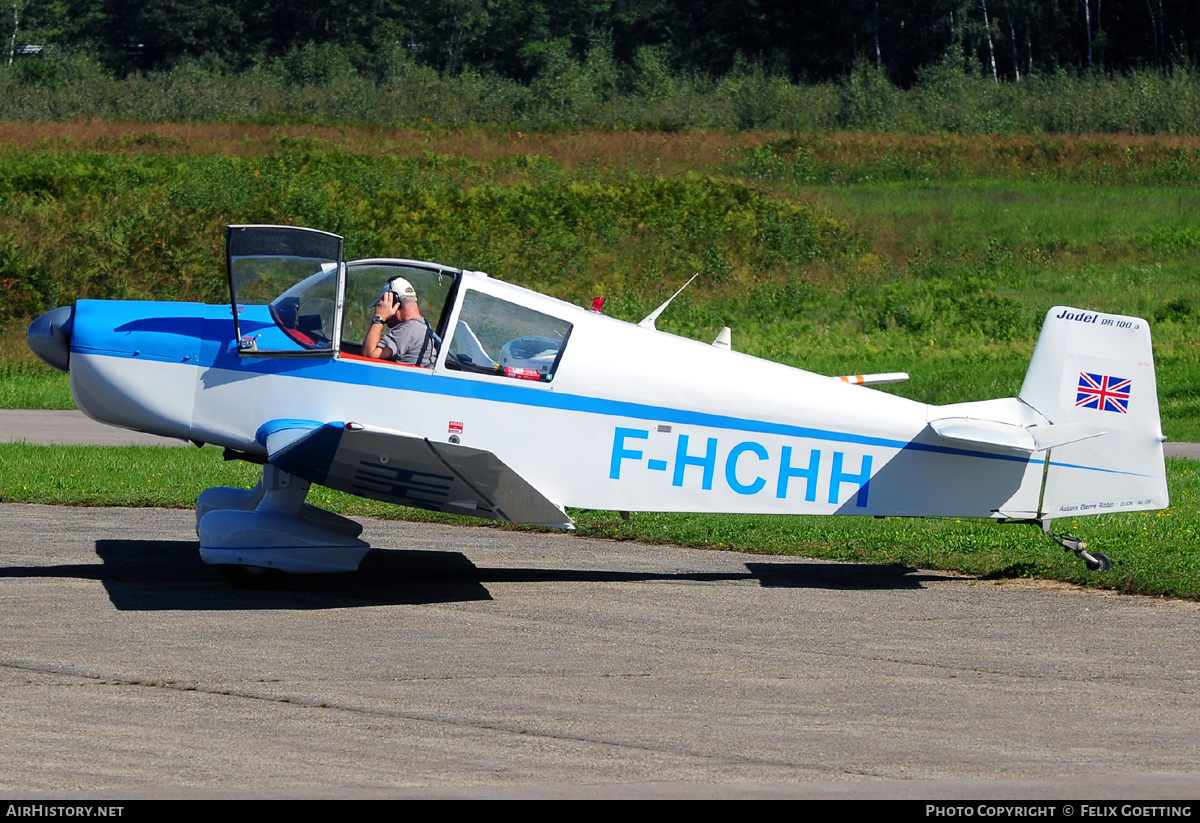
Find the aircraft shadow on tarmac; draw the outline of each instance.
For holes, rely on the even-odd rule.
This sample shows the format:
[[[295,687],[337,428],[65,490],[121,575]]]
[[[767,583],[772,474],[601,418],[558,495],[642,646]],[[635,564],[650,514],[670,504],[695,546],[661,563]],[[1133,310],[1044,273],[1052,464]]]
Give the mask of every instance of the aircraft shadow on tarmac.
[[[863,590],[923,588],[923,582],[946,578],[899,564],[780,563],[756,562],[745,564],[745,572],[630,572],[610,570],[478,567],[464,554],[452,551],[395,550],[375,549],[368,554],[357,573],[289,576],[278,589],[251,591],[231,589],[216,569],[198,562],[196,541],[142,540],[97,540],[96,553],[104,563],[0,568],[0,578],[26,577],[92,579],[101,582],[114,606],[121,611],[283,609],[318,609],[386,605],[412,605],[494,599],[485,584],[505,582],[564,582],[633,583],[649,581],[756,582],[763,588],[809,588]]]

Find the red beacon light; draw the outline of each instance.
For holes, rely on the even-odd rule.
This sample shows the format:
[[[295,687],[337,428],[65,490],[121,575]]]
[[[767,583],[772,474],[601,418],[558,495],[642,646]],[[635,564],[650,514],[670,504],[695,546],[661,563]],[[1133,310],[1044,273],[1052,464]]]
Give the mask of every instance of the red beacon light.
[[[604,298],[597,296],[593,300],[591,311],[598,313],[602,313],[604,304]]]

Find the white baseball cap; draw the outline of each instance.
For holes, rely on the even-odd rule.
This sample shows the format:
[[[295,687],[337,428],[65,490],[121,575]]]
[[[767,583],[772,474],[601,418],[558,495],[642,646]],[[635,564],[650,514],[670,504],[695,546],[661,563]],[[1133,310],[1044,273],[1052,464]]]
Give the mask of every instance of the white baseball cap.
[[[396,277],[387,282],[378,295],[372,306],[376,306],[382,299],[385,293],[391,292],[394,294],[398,303],[400,298],[410,298],[416,301],[417,295],[415,290],[409,281],[402,277]]]

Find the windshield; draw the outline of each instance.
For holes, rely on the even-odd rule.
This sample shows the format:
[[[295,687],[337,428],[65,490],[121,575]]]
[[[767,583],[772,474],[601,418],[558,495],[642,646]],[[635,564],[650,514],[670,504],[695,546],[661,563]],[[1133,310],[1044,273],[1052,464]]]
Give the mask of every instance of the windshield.
[[[271,315],[289,337],[307,348],[332,348],[332,329],[337,300],[337,264],[326,261],[321,263],[321,269],[285,291],[270,303]]]

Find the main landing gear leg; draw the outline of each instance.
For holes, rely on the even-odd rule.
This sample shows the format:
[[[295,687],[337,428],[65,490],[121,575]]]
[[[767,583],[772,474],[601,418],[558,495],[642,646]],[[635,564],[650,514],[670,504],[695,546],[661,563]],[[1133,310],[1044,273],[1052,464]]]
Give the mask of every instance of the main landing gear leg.
[[[197,502],[197,521],[201,558],[206,564],[217,565],[232,584],[241,588],[267,588],[278,584],[286,573],[321,573],[354,571],[369,549],[370,545],[358,538],[363,528],[356,522],[305,503],[310,484],[266,463],[260,484],[250,490],[220,488],[204,491]]]

